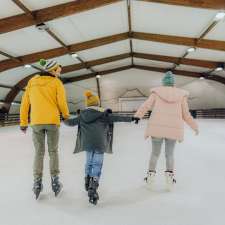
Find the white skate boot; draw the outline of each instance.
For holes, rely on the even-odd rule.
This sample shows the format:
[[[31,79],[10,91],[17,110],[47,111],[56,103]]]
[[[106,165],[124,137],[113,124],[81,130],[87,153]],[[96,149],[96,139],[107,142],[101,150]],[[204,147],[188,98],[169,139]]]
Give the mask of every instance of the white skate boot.
[[[172,191],[174,187],[174,186],[176,183],[176,181],[174,173],[171,171],[165,171],[165,175],[167,187],[168,191]]]
[[[146,179],[145,177],[144,179],[146,182],[149,189],[152,189],[154,186],[155,181],[156,171],[148,171]]]

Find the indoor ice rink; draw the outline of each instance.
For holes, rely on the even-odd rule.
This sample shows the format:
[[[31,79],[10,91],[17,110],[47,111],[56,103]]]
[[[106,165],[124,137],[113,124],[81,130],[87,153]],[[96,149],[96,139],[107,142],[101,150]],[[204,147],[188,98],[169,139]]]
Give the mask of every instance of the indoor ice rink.
[[[75,0],[0,0],[0,156],[0,225],[73,225],[202,225],[223,224],[225,220],[224,210],[225,192],[225,85],[225,0]],[[191,114],[198,125],[198,135],[185,123],[184,128],[184,141],[175,145],[175,172],[176,182],[173,186],[172,190],[168,190],[164,174],[165,168],[164,148],[158,162],[154,185],[150,187],[144,180],[148,171],[149,160],[153,147],[150,139],[145,140],[144,135],[147,126],[151,126],[151,118],[155,114],[150,109],[139,123],[115,123],[113,135],[113,154],[105,154],[102,172],[98,190],[99,198],[97,205],[90,204],[84,186],[85,153],[73,154],[79,131],[77,127],[68,127],[61,121],[59,140],[59,154],[60,180],[64,186],[61,192],[56,198],[52,190],[47,142],[44,161],[43,188],[37,201],[33,192],[33,165],[35,152],[32,137],[32,129],[30,125],[24,134],[21,129],[20,111],[27,84],[36,76],[47,71],[48,67],[44,67],[39,63],[39,59],[45,59],[49,62],[55,62],[62,67],[60,78],[64,86],[68,106],[71,118],[79,116],[77,110],[87,110],[84,92],[88,89],[98,97],[100,105],[105,109],[111,108],[113,115],[134,116],[139,107],[148,99],[151,89],[161,86],[167,72],[171,71],[177,87],[190,93],[187,99]],[[41,107],[43,111],[48,113],[48,108]],[[28,113],[32,113],[32,106]]]

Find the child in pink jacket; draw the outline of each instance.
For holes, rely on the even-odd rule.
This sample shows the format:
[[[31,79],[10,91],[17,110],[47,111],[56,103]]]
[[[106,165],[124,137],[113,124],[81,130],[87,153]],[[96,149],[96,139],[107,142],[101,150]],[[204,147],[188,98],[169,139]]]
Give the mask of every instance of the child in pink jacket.
[[[161,152],[161,147],[164,140],[165,142],[166,170],[165,174],[169,190],[176,182],[174,175],[174,150],[176,142],[179,141],[179,142],[183,141],[184,131],[184,120],[198,135],[198,125],[192,117],[189,111],[187,100],[189,93],[184,90],[175,87],[175,81],[174,76],[171,71],[167,72],[162,81],[163,86],[152,89],[150,97],[143,104],[138,110],[135,115],[135,117],[142,118],[148,110],[152,109],[152,113],[145,133],[145,138],[152,137],[152,152],[149,164],[149,169],[147,177],[145,179],[147,183],[151,186],[154,182],[154,178],[156,173],[156,168],[157,162]]]

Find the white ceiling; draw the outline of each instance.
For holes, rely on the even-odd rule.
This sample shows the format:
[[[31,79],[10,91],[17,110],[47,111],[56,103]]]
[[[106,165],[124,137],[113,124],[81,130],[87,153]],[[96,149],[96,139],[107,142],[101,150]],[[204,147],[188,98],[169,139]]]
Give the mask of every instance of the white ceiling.
[[[124,66],[132,65],[131,64],[131,58],[126,58],[128,59],[125,59],[109,63],[108,63],[101,65],[92,67],[94,70],[99,71],[108,70],[118,68]]]
[[[200,73],[207,72],[211,69],[200,67],[194,66],[184,65],[180,65],[175,69],[182,70],[183,70],[195,72]]]
[[[0,49],[5,52],[14,56],[19,56],[29,54],[54,48],[61,47],[58,43],[45,32],[40,31],[38,30],[33,26],[29,27],[27,27],[19,30],[6,33],[0,35]]]
[[[76,103],[84,100],[84,93],[86,90],[90,90],[94,93],[97,94],[97,86],[96,79],[94,78],[90,79],[87,79],[89,80],[74,82],[76,83],[66,84],[65,86],[68,98],[68,100],[73,102]]]
[[[206,39],[211,39],[216,40],[225,41],[225,19],[218,24],[213,29],[206,37]]]
[[[172,68],[173,64],[171,63],[157,61],[151,60],[142,59],[138,58],[134,58],[134,64],[139,65],[148,66],[162,68]]]
[[[4,99],[8,93],[9,91],[9,89],[4,88],[0,88],[0,100],[4,100]]]
[[[0,19],[3,18],[12,16],[23,13],[24,12],[11,1],[7,0],[1,0],[0,15]]]
[[[8,59],[7,57],[0,55],[0,61]]]
[[[147,32],[152,33],[173,35],[189,37],[198,37],[204,28],[207,27],[214,17],[217,11],[212,10],[189,8],[191,7],[184,7],[171,5],[152,3],[141,1],[132,1],[133,28],[133,30],[141,32]]]
[[[187,57],[187,58],[200,59],[214,61],[218,61],[225,62],[225,51],[221,51],[211,50],[199,48],[194,52],[190,53]]]
[[[137,52],[153,54],[157,54],[162,55],[179,57],[183,55],[188,47],[187,46],[175,45],[162,43],[147,41],[138,40],[134,39],[133,42],[134,51]]]
[[[86,50],[77,53],[81,56],[81,58],[86,61],[94,60],[96,59],[108,57],[121,54],[130,52],[130,48],[128,39],[123,41],[121,41],[106,45]]]
[[[28,68],[26,69],[23,67],[19,67],[17,68],[8,70],[0,73],[0,83],[3,84],[10,85],[12,86],[16,84],[21,80],[26,77],[32,74],[37,72],[38,71],[32,68]]]
[[[35,0],[23,0],[23,2],[26,6],[27,7],[31,10],[34,11],[32,10],[37,10],[39,9],[48,7],[53,6],[60,4],[67,3],[67,2],[71,2],[74,0],[43,0],[39,1]]]
[[[64,40],[66,44],[70,44],[87,41],[92,39],[96,39],[101,37],[113,35],[119,33],[127,32],[128,28],[126,1],[116,3],[84,12],[67,17],[58,19],[48,22],[49,26]]]
[[[198,37],[202,32],[210,23],[218,11],[203,9],[153,3],[135,0],[131,0],[132,31],[142,32],[190,37]],[[128,32],[128,17],[126,0],[66,17],[56,19],[47,23],[51,30],[60,37],[60,39],[68,45],[87,41],[103,37],[121,33]],[[160,85],[163,74],[154,72],[132,69],[105,76],[100,79],[100,84],[103,101],[105,105],[109,104],[113,107],[116,107],[118,96],[128,89],[138,88],[148,96],[150,87]],[[38,31],[33,25],[16,31],[0,34],[0,50],[14,56],[20,56],[56,48],[61,45],[46,33]],[[224,95],[225,91],[224,86],[216,82],[204,81],[200,81],[197,79],[180,76],[176,76],[177,85],[180,87],[184,86],[194,95],[200,100],[192,100],[192,106],[219,107],[224,107]],[[156,42],[139,40],[133,39],[133,51],[142,53],[181,57],[186,51],[189,46],[174,45]],[[93,60],[117,55],[130,52],[130,45],[129,40],[125,40],[78,52],[79,55],[85,62]],[[85,89],[90,89],[97,93],[96,79],[90,79],[66,85],[69,102],[78,102],[83,99],[83,93]],[[22,79],[37,71],[31,68],[27,69],[20,67],[0,73],[0,84],[14,85]],[[188,58],[225,62],[225,52],[198,48],[195,52],[188,54]],[[23,3],[31,10],[35,10],[72,1],[73,0],[47,0],[43,1],[29,0],[23,0]],[[16,15],[23,12],[11,1],[7,0],[1,0],[0,14],[0,18]],[[220,40],[225,41],[225,20],[219,23],[206,37],[207,39]],[[93,67],[94,70],[99,71],[112,69],[123,66],[131,65],[131,58],[121,60]],[[174,64],[163,62],[134,58],[134,63],[138,65],[149,66],[163,68],[171,68]],[[53,58],[64,66],[81,63],[76,59],[74,59],[69,55]],[[195,72],[207,72],[209,69],[192,66],[180,65],[177,69]],[[84,69],[62,75],[62,77],[71,77],[80,76],[90,73],[90,70]],[[0,99],[5,97],[9,90],[0,88]],[[203,94],[209,87],[209,93],[216,98],[215,102],[212,97]],[[225,77],[225,71],[213,74]],[[82,106],[83,102],[77,105],[73,105],[74,109]],[[19,101],[22,95],[22,91],[15,99]],[[0,61],[7,59],[6,57],[0,55]]]
[[[91,70],[84,69],[80,69],[82,70],[78,70],[73,72],[66,73],[61,75],[62,78],[68,78],[84,75],[92,72],[89,71]]]

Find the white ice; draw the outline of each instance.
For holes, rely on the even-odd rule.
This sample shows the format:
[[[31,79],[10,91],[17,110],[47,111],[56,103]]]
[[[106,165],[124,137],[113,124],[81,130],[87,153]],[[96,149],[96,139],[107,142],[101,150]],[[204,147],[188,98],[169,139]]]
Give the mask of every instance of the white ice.
[[[64,185],[64,191],[59,198],[55,198],[51,190],[47,156],[45,163],[44,189],[39,201],[35,200],[32,191],[32,166],[34,152],[31,137],[31,129],[26,136],[20,132],[18,127],[0,128],[0,135],[0,225],[109,225],[209,225],[216,224],[220,225],[225,224],[225,120],[198,120],[200,127],[200,134],[197,138],[189,128],[185,128],[185,142],[176,145],[176,169],[177,185],[173,192],[165,191],[164,168],[164,155],[162,154],[158,165],[157,184],[153,191],[148,190],[143,180],[146,174],[151,148],[150,141],[144,141],[143,136],[146,120],[137,126],[133,124],[115,124],[114,155],[106,155],[100,185],[100,200],[97,206],[90,205],[83,187],[84,153],[77,155],[72,154],[75,143],[76,129],[63,126],[61,127],[60,152],[61,180]]]

